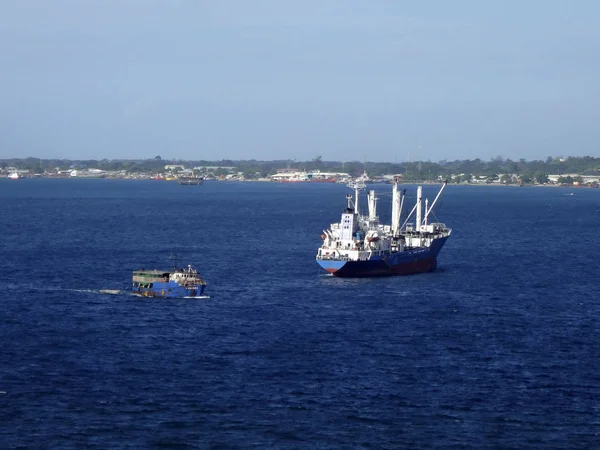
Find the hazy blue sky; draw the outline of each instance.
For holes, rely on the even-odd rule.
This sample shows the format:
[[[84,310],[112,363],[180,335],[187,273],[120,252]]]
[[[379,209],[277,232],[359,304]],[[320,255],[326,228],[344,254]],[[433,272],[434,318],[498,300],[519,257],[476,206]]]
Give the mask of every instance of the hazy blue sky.
[[[391,161],[505,157],[530,159],[561,155],[600,156],[600,2],[596,0],[447,1],[329,0],[0,0],[0,157],[119,158],[154,157],[192,159],[305,159]]]

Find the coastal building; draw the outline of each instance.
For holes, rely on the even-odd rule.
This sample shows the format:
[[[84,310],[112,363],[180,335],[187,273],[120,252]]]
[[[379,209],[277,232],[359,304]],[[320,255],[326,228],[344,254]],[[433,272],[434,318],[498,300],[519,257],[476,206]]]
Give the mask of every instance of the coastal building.
[[[553,183],[557,184],[560,177],[564,178],[571,177],[572,179],[577,178],[581,178],[584,184],[600,183],[600,175],[582,175],[576,174],[570,173],[572,174],[562,174],[558,175],[556,174],[548,175],[548,180]]]
[[[193,170],[204,171],[214,171],[222,169],[230,171],[235,169],[237,167],[229,166],[197,166],[193,168]]]
[[[350,177],[348,173],[332,172],[310,171],[311,172],[303,171],[299,171],[296,169],[277,169],[277,173],[269,177],[272,181],[283,182],[294,182],[325,181],[333,182],[340,179],[349,179]]]
[[[105,178],[105,172],[99,169],[74,169],[70,171],[70,177],[85,178]]]

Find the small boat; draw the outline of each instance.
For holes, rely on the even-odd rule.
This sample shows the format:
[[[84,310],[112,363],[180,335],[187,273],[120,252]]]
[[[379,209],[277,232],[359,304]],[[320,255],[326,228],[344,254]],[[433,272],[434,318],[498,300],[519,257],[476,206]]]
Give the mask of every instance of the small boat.
[[[311,182],[330,183],[334,183],[338,180],[337,179],[336,177],[325,177],[313,176],[307,181]]]
[[[279,179],[281,183],[293,183],[308,182],[309,180],[308,174],[305,172],[301,172],[303,173],[295,173],[290,176],[283,178]]]
[[[206,282],[191,264],[186,268],[179,268],[175,266],[171,271],[141,269],[133,272],[133,280],[132,293],[139,296],[150,297],[182,298],[189,297],[197,297],[203,295],[206,286]]]
[[[204,178],[200,177],[180,177],[178,181],[180,185],[202,185],[204,181]]]

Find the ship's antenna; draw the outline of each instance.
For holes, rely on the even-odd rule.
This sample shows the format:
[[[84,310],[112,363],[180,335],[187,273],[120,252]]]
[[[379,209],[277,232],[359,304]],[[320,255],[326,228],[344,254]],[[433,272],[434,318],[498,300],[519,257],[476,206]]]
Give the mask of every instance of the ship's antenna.
[[[180,262],[180,259],[178,255],[173,251],[172,251],[168,257],[168,259],[174,261],[175,266],[179,266]]]

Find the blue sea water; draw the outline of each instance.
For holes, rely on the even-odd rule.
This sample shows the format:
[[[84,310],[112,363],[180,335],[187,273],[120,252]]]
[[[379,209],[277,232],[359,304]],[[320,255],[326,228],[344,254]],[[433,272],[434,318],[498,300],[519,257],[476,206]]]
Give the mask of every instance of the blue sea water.
[[[0,448],[476,448],[597,448],[600,441],[600,317],[599,280],[600,190],[586,189],[448,186],[435,214],[455,231],[440,254],[437,272],[405,277],[366,279],[337,279],[325,273],[314,261],[322,230],[339,219],[348,189],[334,184],[207,183],[200,187],[153,181],[24,179],[0,181],[0,294]],[[207,280],[209,299],[150,299],[98,293],[102,289],[129,289],[132,269],[171,267],[173,253],[185,264],[195,264]],[[388,219],[391,186],[378,186],[380,216]],[[439,186],[425,186],[425,195],[432,200]],[[415,187],[406,186],[411,204]]]

